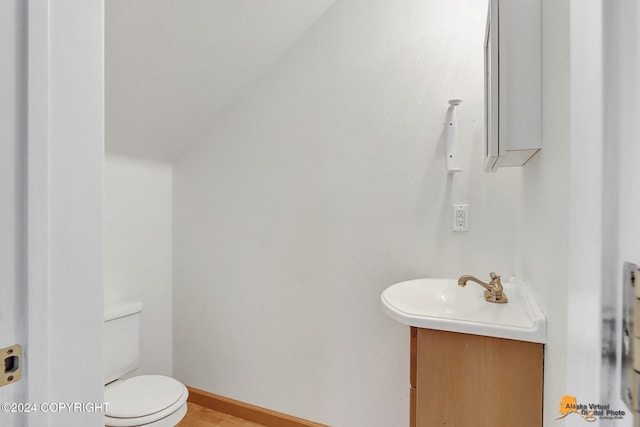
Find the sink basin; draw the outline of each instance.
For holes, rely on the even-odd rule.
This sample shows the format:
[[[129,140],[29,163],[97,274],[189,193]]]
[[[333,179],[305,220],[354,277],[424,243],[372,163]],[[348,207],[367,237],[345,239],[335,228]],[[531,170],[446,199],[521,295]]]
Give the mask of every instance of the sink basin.
[[[546,342],[546,319],[536,300],[532,296],[525,283],[517,278],[513,277],[502,286],[510,302],[503,304],[491,303],[484,300],[484,289],[476,284],[469,281],[466,287],[458,287],[456,279],[427,278],[405,281],[392,285],[383,292],[381,298],[383,308],[388,315],[398,321],[409,326],[533,342],[542,343]]]

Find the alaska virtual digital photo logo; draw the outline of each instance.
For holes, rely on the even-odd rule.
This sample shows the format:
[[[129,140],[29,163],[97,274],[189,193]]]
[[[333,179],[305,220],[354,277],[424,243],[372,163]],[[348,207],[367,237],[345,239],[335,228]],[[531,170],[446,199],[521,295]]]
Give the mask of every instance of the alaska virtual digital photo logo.
[[[588,422],[593,422],[599,419],[622,419],[625,415],[625,411],[621,410],[613,410],[610,408],[610,404],[594,403],[582,404],[584,403],[578,403],[575,396],[565,395],[560,400],[559,409],[561,416],[555,419],[558,420],[564,418],[569,415],[574,413],[581,417]]]

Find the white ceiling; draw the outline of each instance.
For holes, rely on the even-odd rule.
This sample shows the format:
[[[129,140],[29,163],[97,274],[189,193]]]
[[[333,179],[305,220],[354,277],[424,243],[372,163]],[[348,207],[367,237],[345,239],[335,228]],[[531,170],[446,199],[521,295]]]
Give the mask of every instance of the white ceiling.
[[[105,13],[106,101],[106,148],[109,153],[173,162],[192,143],[202,137],[224,108],[244,93],[336,0],[107,0]]]

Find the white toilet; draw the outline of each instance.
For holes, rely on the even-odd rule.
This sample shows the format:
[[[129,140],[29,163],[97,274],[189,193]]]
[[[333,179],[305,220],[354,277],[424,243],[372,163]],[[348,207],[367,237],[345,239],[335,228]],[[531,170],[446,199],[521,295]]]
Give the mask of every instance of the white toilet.
[[[175,427],[187,413],[187,402],[188,392],[185,386],[173,378],[157,375],[143,375],[122,380],[120,378],[138,367],[142,302],[122,302],[105,306],[104,351],[105,387],[104,402],[108,403],[105,416],[105,426],[116,427],[132,427],[136,426],[155,427]]]

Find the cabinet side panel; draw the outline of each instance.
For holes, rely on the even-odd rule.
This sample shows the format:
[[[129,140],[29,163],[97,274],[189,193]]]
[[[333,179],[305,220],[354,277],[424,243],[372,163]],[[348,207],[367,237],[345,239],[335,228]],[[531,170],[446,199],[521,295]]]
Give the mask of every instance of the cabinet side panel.
[[[418,328],[414,327],[411,327],[410,332],[411,333],[410,338],[410,384],[412,388],[416,386],[416,379],[417,371],[416,373],[417,351],[417,342]]]
[[[424,329],[419,329],[417,339],[417,426],[437,426],[444,425],[459,426],[482,425],[497,427],[511,427],[516,425],[524,427],[540,427],[542,423],[542,344]]]
[[[412,326],[410,329],[410,427],[416,427],[416,403],[417,365],[417,340],[418,328]]]

